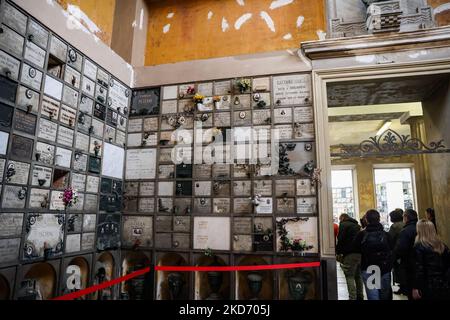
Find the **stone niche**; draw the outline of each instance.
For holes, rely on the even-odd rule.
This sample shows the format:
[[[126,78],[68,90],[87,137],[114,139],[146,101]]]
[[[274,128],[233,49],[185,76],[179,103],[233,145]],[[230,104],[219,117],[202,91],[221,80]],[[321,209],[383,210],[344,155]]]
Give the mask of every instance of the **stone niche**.
[[[329,21],[329,38],[351,37],[368,34],[374,34],[382,32],[401,32],[417,30],[434,27],[434,22],[432,7],[428,5],[427,0],[393,0],[389,1],[369,0],[327,0],[327,6]]]

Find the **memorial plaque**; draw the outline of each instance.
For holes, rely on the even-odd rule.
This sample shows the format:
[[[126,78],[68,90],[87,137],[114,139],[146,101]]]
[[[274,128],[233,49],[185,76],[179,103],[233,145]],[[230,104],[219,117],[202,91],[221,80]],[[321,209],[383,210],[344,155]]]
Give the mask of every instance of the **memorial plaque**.
[[[232,101],[233,107],[235,110],[242,109],[249,109],[251,106],[251,96],[248,94],[243,94],[239,95],[233,96]]]
[[[122,208],[121,197],[116,194],[112,195],[100,195],[99,209],[100,211],[113,212],[120,211]]]
[[[262,197],[258,199],[258,204],[255,209],[257,214],[272,214],[273,210],[273,203],[272,198],[264,197]]]
[[[24,214],[22,213],[3,213],[1,214],[0,215],[0,237],[8,237],[21,236],[22,230],[23,218]]]
[[[10,53],[11,53],[16,56],[21,57],[22,55],[24,42],[24,38],[11,29],[2,24],[1,27],[2,31],[0,34],[0,46]]]
[[[109,77],[108,73],[107,73],[103,70],[99,68],[98,67],[97,74],[97,83],[101,84],[103,87],[108,88],[109,84]]]
[[[308,197],[310,198],[297,198],[297,213],[300,214],[313,214],[317,212],[316,208],[317,206],[317,199],[313,197]]]
[[[12,124],[13,110],[15,110],[11,107],[0,103],[0,128],[3,129],[9,130],[11,128]]]
[[[210,198],[195,198],[194,201],[194,213],[199,214],[210,214],[212,210],[212,202]]]
[[[63,84],[59,81],[48,75],[46,75],[45,85],[44,88],[44,92],[45,94],[54,98],[58,100],[58,101],[61,100],[63,88]],[[55,115],[50,115],[56,118],[58,117],[58,114],[53,114]],[[52,101],[52,98],[47,100]],[[54,102],[57,103],[59,106],[59,102]]]
[[[197,179],[211,179],[212,170],[212,166],[208,164],[195,164],[194,167],[194,177]]]
[[[127,118],[125,116],[119,115],[118,114],[117,129],[124,131],[126,131],[127,125]]]
[[[233,167],[233,177],[236,178],[249,178],[250,176],[250,169],[248,165],[238,164]]]
[[[277,213],[282,214],[294,214],[295,212],[295,199],[293,198],[278,198],[277,201]]]
[[[57,147],[56,151],[55,160],[55,165],[59,166],[64,167],[70,168],[72,152],[71,150],[66,149],[58,147]]]
[[[113,143],[115,142],[116,130],[116,129],[110,126],[106,125],[104,137],[105,140],[111,142],[109,143]]]
[[[233,250],[236,251],[252,251],[252,236],[250,235],[234,235],[233,240]]]
[[[253,124],[256,125],[270,124],[271,122],[271,110],[269,109],[265,109],[263,110],[254,110],[253,113]]]
[[[73,48],[69,48],[67,58],[66,60],[68,65],[70,65],[74,68],[79,71],[81,71],[83,56]]]
[[[18,107],[24,110],[26,110],[32,113],[38,113],[39,107],[39,100],[40,94],[32,90],[22,86],[19,86],[17,93],[17,98],[16,102],[17,106]]]
[[[38,189],[34,188],[30,190],[29,207],[28,205],[29,208],[42,209],[48,209],[49,207],[49,199],[50,191],[45,189]]]
[[[46,116],[50,118],[51,119],[58,119],[58,117],[60,109],[60,103],[57,101],[46,96],[44,96],[42,100],[42,103],[41,114]]]
[[[83,74],[93,80],[96,80],[97,72],[97,67],[94,63],[87,59],[85,59],[84,62]]]
[[[154,196],[155,194],[155,186],[154,182],[142,182],[140,183],[139,184],[139,196]],[[137,189],[135,194],[133,189],[133,194],[136,195],[137,195]],[[136,184],[136,189],[137,187],[137,183],[134,183],[132,184]]]
[[[101,179],[100,192],[103,193],[108,193],[108,194],[112,193],[112,180],[107,178],[103,178]]]
[[[255,180],[254,183],[254,194],[258,194],[262,196],[272,196],[272,181],[270,180]]]
[[[96,157],[92,156],[89,156],[88,168],[89,172],[94,173],[100,174],[101,166],[101,158]]]
[[[273,80],[273,89],[274,101],[276,101],[278,105],[305,105],[311,103],[311,75],[307,74],[300,75],[293,75],[274,77]]]
[[[253,229],[252,223],[252,219],[250,218],[240,217],[236,217],[235,219],[234,217],[233,230],[234,234],[251,234]]]
[[[92,97],[94,96],[95,92],[95,82],[84,76],[82,80],[82,92]]]
[[[237,126],[250,126],[252,122],[251,111],[235,111],[234,114],[234,125]]]
[[[251,181],[234,181],[233,184],[233,194],[236,196],[250,196],[251,194]]]
[[[0,264],[17,261],[19,255],[21,239],[19,238],[15,238],[17,239],[0,239]]]
[[[157,232],[171,232],[172,230],[172,217],[170,216],[157,216],[155,221],[155,228]]]
[[[193,246],[194,249],[204,249],[209,248],[213,250],[230,250],[230,218],[224,217],[194,217],[194,233],[193,237],[194,241]]]
[[[190,248],[190,235],[188,234],[184,234],[174,233],[173,236],[173,240],[172,244],[173,248],[186,249]]]
[[[1,75],[5,76],[13,80],[18,80],[20,64],[20,61],[14,58],[8,54],[1,50],[0,51],[0,69]],[[4,83],[6,83],[6,81],[2,81],[2,87],[4,87]]]
[[[233,209],[234,213],[237,214],[243,214],[252,213],[252,209],[253,209],[251,200],[247,197],[245,198],[234,198]]]
[[[309,253],[318,253],[318,221],[316,217],[310,217],[308,218],[277,218],[277,230],[278,228],[277,237],[277,252],[284,251],[282,246],[281,237],[279,234],[280,228],[282,226],[287,233],[286,236],[290,239],[302,239],[307,243],[305,244],[313,247],[302,252]]]
[[[28,23],[28,39],[34,43],[45,49],[47,48],[48,40],[49,36],[49,32],[43,27],[33,20],[31,18]]]
[[[156,149],[137,149],[135,150],[127,150],[126,160],[127,166],[126,170],[125,179],[131,180],[150,179],[154,179],[156,171]]]
[[[118,113],[113,111],[112,110],[108,108],[106,114],[106,120],[107,124],[108,124],[115,127],[116,126],[117,126],[118,117]]]
[[[50,49],[50,53],[61,61],[65,61],[66,60],[67,52],[67,48],[66,44],[54,36],[52,36],[51,40]]]
[[[314,128],[314,124],[312,123],[307,123],[303,124],[299,123],[295,123],[294,135],[294,139],[304,139],[309,140],[314,139],[315,135]]]
[[[110,103],[110,107],[115,110],[122,114],[127,114],[127,108],[129,101],[130,94],[130,90],[126,87],[115,80],[111,78],[110,83],[109,96],[108,98]],[[151,110],[150,113],[155,113],[155,111]],[[159,93],[159,88],[156,88],[157,92]],[[159,99],[158,101],[158,108],[159,106]],[[151,109],[154,109],[154,105],[153,107]],[[156,114],[160,112],[158,111]]]
[[[177,100],[166,100],[162,102],[161,110],[161,114],[172,114],[177,113]],[[180,101],[180,106],[182,103],[180,99]],[[189,99],[188,101],[190,101]]]
[[[176,113],[178,109],[178,113],[187,113],[192,112],[195,108],[194,102],[190,99],[183,99],[178,101],[178,106],[177,110],[175,107],[176,103],[176,101],[164,101],[163,104],[162,114],[172,113]]]
[[[313,109],[312,107],[295,107],[294,110],[294,122],[297,123],[301,123],[314,122]]]
[[[230,198],[214,198],[213,201],[213,213],[216,214],[227,214],[231,212],[230,202],[231,202]]]
[[[88,156],[84,154],[79,153],[75,153],[74,158],[73,169],[79,171],[86,171],[87,169]]]
[[[88,175],[86,179],[86,192],[91,192],[96,193],[98,192],[99,184],[99,177]]]
[[[75,148],[83,151],[88,152],[89,150],[89,136],[79,132],[77,132],[76,137],[76,139]]]
[[[31,159],[33,151],[33,145],[34,143],[32,139],[31,139],[16,135],[12,135],[12,139],[10,152],[10,156],[12,157],[24,159]]]
[[[169,233],[156,233],[155,238],[155,247],[163,249],[167,249],[172,247],[172,235]]]
[[[153,198],[139,198],[139,210],[137,211],[144,213],[151,213],[155,212],[155,199]]]
[[[81,232],[82,226],[82,215],[80,214],[70,214],[67,220],[67,232],[73,233],[77,233]]]
[[[193,96],[195,91],[195,84],[193,83],[189,83],[191,84],[185,84],[179,85],[178,90],[178,94],[179,98],[184,98]]]
[[[22,69],[20,81],[24,84],[25,84],[38,91],[39,91],[41,87],[43,73],[39,71],[32,67],[24,63],[22,65]]]
[[[82,235],[81,250],[91,250],[94,248],[95,240],[95,233],[83,233]]]
[[[7,2],[3,0],[1,4],[1,8],[0,12],[2,13],[1,17],[0,21],[1,20],[6,24],[18,32],[23,35],[25,35],[27,22],[27,16],[22,13]]]
[[[231,102],[231,95],[220,95],[218,96],[214,96],[213,98],[214,102],[214,106],[217,111],[230,110]]]
[[[77,252],[81,250],[81,234],[70,234],[72,235],[67,235],[66,239],[65,250],[66,253]]]
[[[42,49],[31,41],[26,41],[26,45],[24,55],[24,59],[31,63],[40,68],[43,68],[44,66],[46,55],[46,51]],[[23,46],[23,41],[22,44]]]
[[[19,186],[5,185],[4,188],[2,200],[2,208],[7,209],[5,208],[21,209],[25,208],[26,199],[27,193],[27,188],[22,186]]]
[[[227,81],[219,81],[214,83],[214,94],[217,95],[227,95],[231,93],[231,84],[230,80],[225,80]]]
[[[174,182],[159,182],[158,185],[158,195],[163,196],[173,196]]]
[[[97,250],[101,250],[116,249],[120,246],[120,215],[114,214],[101,214],[98,219],[97,232]]]
[[[95,136],[99,137],[103,137],[104,125],[104,123],[98,120],[93,118],[92,121],[92,128],[91,133]]]
[[[292,108],[275,108],[274,111],[274,122],[275,124],[282,123],[292,123]]]
[[[179,178],[192,178],[192,165],[190,164],[185,164],[183,163],[176,166],[176,177]]]
[[[73,143],[74,134],[74,130],[70,129],[60,125],[58,130],[57,143],[62,144],[62,145],[72,147]]]
[[[128,123],[128,133],[137,132],[141,132],[143,127],[143,119],[141,118],[137,118],[139,119],[130,119]]]
[[[174,177],[174,172],[175,168],[174,165],[161,165],[159,166],[158,175],[159,179],[173,179]]]
[[[198,84],[197,92],[204,96],[212,96],[213,94],[213,84],[212,82],[208,82],[206,83],[202,83]]]
[[[84,214],[83,217],[83,232],[91,232],[95,231],[96,221],[96,215],[94,214]]]
[[[276,180],[275,183],[275,193],[277,197],[291,197],[295,196],[295,180],[290,179],[292,180]]]
[[[158,198],[158,212],[163,213],[172,213],[174,208],[173,207],[173,202],[172,198]]]
[[[26,185],[28,183],[28,179],[30,170],[30,164],[16,161],[8,161],[6,168],[6,175],[5,180],[9,183]]]
[[[106,114],[106,108],[105,106],[98,103],[95,103],[94,112],[94,117],[96,117],[101,120],[105,120]]]
[[[66,66],[64,77],[64,81],[79,89],[80,88],[81,76],[79,72],[72,68],[68,66]],[[85,87],[86,86],[83,86],[83,90]],[[84,89],[83,92],[85,92]]]
[[[82,174],[72,173],[72,188],[76,189],[79,192],[83,192],[85,191],[86,183],[86,175]]]
[[[253,108],[258,108],[256,109],[265,108],[269,108],[271,105],[271,98],[270,93],[253,93],[252,97],[252,101],[251,103]]]
[[[156,147],[158,143],[158,133],[154,132],[154,133],[147,132],[143,134],[142,141],[141,143],[145,146],[154,146]]]
[[[107,89],[104,87],[98,84],[97,83],[95,90],[95,100],[100,103],[105,104],[107,103]]]
[[[116,140],[115,138],[116,144],[123,146],[126,144],[126,137],[125,132],[123,132],[119,130],[117,130],[116,133]]]
[[[0,183],[3,182],[3,176],[5,168],[6,159],[4,159],[0,158]],[[0,190],[1,192],[1,188]]]
[[[131,182],[127,181],[126,183],[125,181],[125,188],[124,195],[126,195],[128,197],[137,197],[139,194],[139,183],[137,182]]]
[[[79,193],[78,196],[78,201],[69,209],[72,211],[81,211],[83,210],[85,195],[83,193]]]
[[[315,157],[314,144],[310,142],[300,142],[298,143],[280,144],[280,159],[282,155],[286,161],[280,163],[278,174],[283,175],[302,174],[309,173],[314,162]]]
[[[297,195],[302,196],[306,196],[315,195],[315,187],[312,186],[311,181],[310,179],[297,179]]]
[[[46,144],[42,142],[37,142],[36,147],[35,159],[40,162],[45,163],[43,164],[53,165],[54,161],[54,159],[55,147],[52,145]]]
[[[195,195],[198,196],[210,196],[211,194],[211,181],[198,181],[194,183],[195,191]]]
[[[88,212],[95,212],[98,210],[98,206],[97,201],[98,203],[98,199],[97,195],[91,194],[86,194],[85,197],[84,210]],[[97,189],[98,191],[98,188]]]
[[[78,99],[79,93],[71,88],[65,85],[64,87],[63,94],[63,102],[70,106],[71,107],[76,109],[78,104]],[[95,116],[95,112],[94,110],[94,114]]]
[[[84,95],[82,95],[80,100],[79,111],[89,115],[92,115],[93,105],[94,104],[93,100]]]
[[[142,146],[142,133],[130,133],[128,134],[127,145],[129,147],[137,147]]]
[[[173,231],[176,232],[190,232],[190,217],[182,216],[175,216],[173,220]]]
[[[52,180],[52,171],[54,171],[50,168],[35,165],[32,172],[32,179],[31,184],[34,186],[38,186],[48,188],[50,187]]]
[[[272,229],[273,231],[272,222],[272,218],[254,218],[254,223],[253,246],[254,251],[273,251],[273,236]]]
[[[36,130],[36,121],[37,117],[34,115],[23,112],[19,110],[17,110],[15,116],[14,129],[28,134],[30,135],[34,135]]]
[[[176,85],[174,86],[165,86],[161,89],[163,89],[163,98],[164,100],[177,99],[178,95],[178,91],[177,93],[178,88]]]
[[[160,148],[159,153],[159,157],[160,155],[159,161],[160,163],[165,162],[171,162],[172,164],[172,158],[171,160],[172,152],[172,148]]]
[[[292,125],[288,124],[290,125],[277,125],[273,127],[275,128],[273,129],[278,130],[278,139],[281,140],[291,140],[293,136],[293,130]]]
[[[143,131],[147,132],[150,131],[157,131],[159,127],[158,122],[159,119],[156,117],[151,117],[149,118],[145,118],[143,121]]]
[[[152,217],[132,216],[123,216],[122,241],[123,246],[133,247],[137,242],[140,246],[149,247],[153,245],[152,241],[153,229],[153,221]]]
[[[39,122],[39,124],[38,137],[43,139],[48,140],[55,142],[56,138],[57,130],[57,124],[53,122],[41,118]]]
[[[264,77],[262,78],[254,78],[253,81],[252,87],[253,91],[269,91],[270,89],[270,78],[268,77]]]
[[[175,186],[176,190],[176,192],[175,190],[177,196],[192,196],[192,182],[190,181],[177,181]]]

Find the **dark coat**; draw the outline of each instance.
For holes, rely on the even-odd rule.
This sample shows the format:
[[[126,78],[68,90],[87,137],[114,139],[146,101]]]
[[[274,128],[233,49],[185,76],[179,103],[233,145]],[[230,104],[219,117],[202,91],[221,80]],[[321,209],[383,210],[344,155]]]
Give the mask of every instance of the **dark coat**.
[[[394,251],[395,259],[400,261],[399,264],[399,281],[402,288],[408,292],[409,296],[411,291],[414,279],[415,261],[415,254],[414,245],[416,234],[416,228],[417,220],[413,220],[406,223],[403,228],[399,235]]]
[[[354,239],[360,230],[360,226],[356,220],[352,218],[349,218],[339,223],[339,229],[337,238],[336,253],[339,254],[345,255],[356,252],[353,247],[353,243]]]
[[[396,222],[392,224],[388,232],[389,233],[394,244],[394,245],[397,243],[398,237],[401,231],[404,226],[404,224],[401,220],[400,222]]]

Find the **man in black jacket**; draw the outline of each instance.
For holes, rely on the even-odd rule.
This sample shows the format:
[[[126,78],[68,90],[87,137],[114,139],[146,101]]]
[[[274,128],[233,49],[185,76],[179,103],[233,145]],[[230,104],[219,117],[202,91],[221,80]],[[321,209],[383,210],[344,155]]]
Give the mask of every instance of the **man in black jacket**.
[[[366,214],[367,227],[356,235],[354,242],[355,251],[361,253],[361,272],[368,300],[392,300],[391,278],[392,262],[392,254],[393,244],[390,235],[384,229],[380,222],[380,215],[378,211],[371,209]]]
[[[336,253],[342,257],[341,262],[341,267],[344,273],[346,280],[349,296],[349,300],[364,300],[363,291],[363,287],[360,270],[361,257],[360,253],[356,253],[353,247],[353,242],[355,237],[360,230],[360,227],[357,221],[346,214],[342,214],[339,218],[340,222],[336,248]]]
[[[407,295],[410,301],[412,298],[412,285],[414,280],[415,258],[414,245],[416,234],[416,226],[418,219],[417,212],[411,209],[407,209],[402,216],[405,224],[399,235],[394,252],[395,254],[395,259],[399,261],[400,287],[400,293]]]

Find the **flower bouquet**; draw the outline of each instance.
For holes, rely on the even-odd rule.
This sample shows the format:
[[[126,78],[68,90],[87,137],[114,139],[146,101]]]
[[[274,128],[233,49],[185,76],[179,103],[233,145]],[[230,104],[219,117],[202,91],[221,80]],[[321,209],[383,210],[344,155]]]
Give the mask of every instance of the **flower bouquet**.
[[[236,85],[238,86],[240,93],[243,93],[250,90],[251,88],[251,80],[249,79],[245,79],[243,78],[236,81]]]
[[[195,94],[195,88],[193,86],[189,86],[186,91],[187,96],[188,95],[192,95]]]
[[[65,208],[70,207],[71,207],[77,203],[78,199],[78,195],[77,190],[74,189],[70,187],[67,187],[63,192],[63,193],[60,198],[62,198]]]
[[[196,93],[193,98],[194,103],[203,103],[203,101],[205,97],[205,96],[202,95],[198,93]]]

